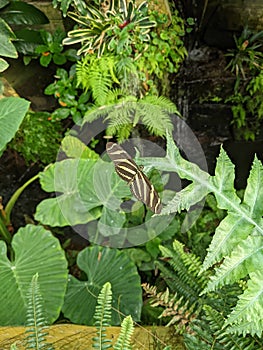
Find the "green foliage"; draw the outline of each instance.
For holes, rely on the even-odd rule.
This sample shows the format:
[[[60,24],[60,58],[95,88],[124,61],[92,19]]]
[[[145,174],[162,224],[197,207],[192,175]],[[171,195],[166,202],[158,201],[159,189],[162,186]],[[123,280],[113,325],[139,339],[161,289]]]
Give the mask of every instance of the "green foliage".
[[[46,68],[52,61],[57,65],[61,65],[66,64],[67,60],[72,61],[76,61],[78,57],[76,54],[76,50],[72,49],[68,50],[64,50],[62,43],[62,41],[65,37],[66,34],[60,29],[56,29],[56,31],[52,34],[44,30],[40,30],[41,38],[44,44],[38,45],[35,49],[35,53],[40,56],[40,64]]]
[[[25,53],[32,52],[32,46],[35,46],[35,42],[39,42],[40,38],[37,31],[32,29],[35,26],[41,24],[47,24],[49,21],[45,14],[34,6],[23,1],[2,1],[0,7],[0,20],[1,44],[5,44],[0,48],[3,50],[0,54],[7,57],[17,58],[16,49],[18,52]],[[13,33],[10,28],[15,32]]]
[[[81,0],[52,0],[53,7],[55,8],[59,7],[60,11],[61,10],[64,17],[67,15],[68,10],[70,6],[73,6],[79,13],[84,14],[87,7],[87,5],[85,1]]]
[[[106,327],[111,326],[111,311],[112,297],[111,284],[107,281],[103,286],[101,291],[97,299],[97,304],[94,317],[95,321],[95,325],[97,330],[97,337],[93,338],[93,348],[100,349],[105,349],[112,348],[111,344],[111,340],[106,338]],[[132,334],[134,329],[133,325],[133,321],[131,316],[126,316],[123,320],[121,324],[121,330],[117,340],[113,348],[115,350],[132,350],[130,343]]]
[[[0,39],[1,43],[0,52],[0,56],[8,57],[13,58],[17,58],[18,56],[16,49],[13,43],[12,43],[16,38],[16,37],[12,30],[6,22],[1,18],[0,19]],[[7,69],[9,65],[5,59],[1,58],[0,59],[0,72],[2,72]]]
[[[86,55],[82,60],[78,62],[76,67],[76,71],[78,86],[81,86],[86,93],[90,89],[92,97],[96,106],[103,106],[106,102],[114,83],[119,84],[115,71],[116,59],[114,56],[105,55],[99,58],[93,55]]]
[[[231,96],[226,99],[226,102],[230,102],[233,115],[233,124],[238,128],[236,133],[237,139],[254,140],[257,134],[259,133],[263,118],[263,71],[260,71],[258,74],[250,79],[249,82],[244,83],[244,87],[239,86],[240,90]]]
[[[228,330],[224,326],[226,321],[226,317],[220,312],[221,310],[218,311],[206,305],[204,308],[204,315],[199,319],[194,320],[191,326],[193,332],[191,333],[184,334],[184,340],[187,350],[209,350],[212,348],[216,350],[222,350],[220,349],[229,350],[256,350],[261,349],[263,345],[262,340],[255,337],[253,338],[250,336],[242,337],[238,335],[229,333]]]
[[[179,15],[178,11],[175,8],[170,24],[170,20],[165,14],[160,14],[156,11],[152,12],[151,16],[157,23],[157,27],[150,32],[151,41],[150,39],[147,49],[145,49],[145,44],[136,41],[136,48],[140,54],[137,63],[139,69],[146,72],[152,76],[154,76],[161,80],[169,73],[177,73],[180,67],[187,54],[187,51],[184,45],[183,38],[185,34],[184,25],[184,21]]]
[[[234,88],[234,93],[226,99],[226,102],[230,102],[233,115],[233,123],[237,130],[235,135],[237,139],[254,140],[259,131],[260,125],[262,124],[263,114],[263,75],[262,71],[263,67],[263,55],[262,51],[263,39],[263,30],[255,34],[246,27],[241,34],[239,38],[235,38],[236,48],[227,54],[231,59],[227,67],[229,69],[236,74],[236,80]]]
[[[231,326],[234,333],[253,334],[261,336],[263,327],[262,320],[262,309],[263,305],[262,292],[262,275],[256,268],[262,264],[262,238],[263,234],[262,219],[262,209],[261,205],[263,198],[262,182],[263,170],[261,162],[255,157],[242,201],[238,196],[234,187],[234,166],[222,148],[216,164],[215,176],[211,176],[203,171],[196,165],[190,163],[182,158],[171,137],[168,135],[167,152],[166,158],[145,158],[145,165],[150,165],[162,171],[176,171],[180,177],[192,181],[189,185],[175,195],[168,205],[162,210],[161,215],[178,212],[184,209],[188,209],[199,201],[210,192],[214,194],[219,208],[225,210],[227,214],[218,226],[203,264],[203,271],[216,264],[221,263],[215,269],[215,274],[211,279],[203,293],[207,293],[239,281],[244,278],[248,278],[247,289],[240,296],[229,317],[227,324]]]
[[[156,22],[149,19],[147,2],[143,2],[137,6],[134,1],[130,1],[127,6],[125,0],[118,1],[110,0],[106,9],[101,4],[101,9],[91,5],[85,9],[86,14],[82,15],[70,11],[68,15],[78,23],[79,28],[68,32],[68,38],[64,39],[63,44],[72,44],[81,43],[81,47],[78,51],[78,55],[96,52],[99,58],[105,51],[114,52],[121,55],[123,51],[128,51],[128,54],[132,52],[132,47],[136,38],[143,42],[148,41],[149,39],[148,33],[152,27],[156,26]]]
[[[63,303],[66,287],[68,274],[67,273],[67,263],[63,252],[58,241],[51,233],[40,226],[27,225],[26,227],[20,228],[13,238],[12,242],[12,246],[14,253],[9,260],[7,256],[7,250],[5,242],[1,240],[0,245],[1,256],[0,257],[1,280],[0,291],[0,301],[1,305],[0,314],[0,323],[2,326],[9,325],[22,325],[26,322],[27,298],[28,288],[33,276],[37,273],[39,274],[39,284],[43,301],[43,308],[46,312],[46,319],[48,324],[54,322],[59,315]]]
[[[45,94],[49,95],[53,95],[57,98],[61,108],[56,109],[51,115],[51,120],[56,121],[60,120],[65,119],[71,116],[73,120],[76,124],[80,124],[82,121],[84,113],[87,111],[88,106],[87,104],[90,98],[89,94],[80,91],[77,87],[77,81],[75,73],[75,66],[73,66],[69,72],[62,68],[58,68],[55,76],[57,80],[48,86],[47,86],[45,90]]]
[[[107,281],[103,286],[98,296],[97,301],[97,305],[95,309],[94,320],[94,324],[97,330],[97,337],[94,337],[93,340],[94,342],[92,346],[93,348],[102,349],[107,349],[111,347],[109,343],[110,343],[110,339],[106,339],[106,327],[111,326],[111,311],[112,297],[111,284]]]
[[[16,97],[10,97],[6,98],[2,98],[0,101],[0,156],[5,148],[7,144],[14,136],[19,127],[22,122],[29,107],[29,102],[23,99]]]
[[[9,147],[15,150],[23,156],[27,164],[31,162],[40,162],[44,164],[48,164],[55,161],[61,140],[62,126],[59,121],[53,122],[50,119],[50,114],[46,112],[33,112],[28,112],[18,130],[15,137],[10,144]]]
[[[128,138],[131,133],[133,128],[138,124],[144,125],[150,133],[159,136],[165,136],[166,130],[172,131],[173,127],[170,115],[172,113],[180,114],[179,113],[175,105],[168,99],[162,96],[156,96],[148,95],[137,100],[134,96],[129,96],[121,98],[117,101],[113,101],[101,107],[88,110],[85,115],[83,122],[83,124],[87,122],[92,122],[101,117],[108,123],[107,134],[110,135],[116,135],[118,141],[122,141],[127,138]]]
[[[45,331],[47,324],[43,309],[43,300],[41,295],[40,288],[38,281],[39,276],[37,272],[32,278],[28,292],[27,297],[26,295],[27,301],[27,305],[26,326],[27,328],[26,333],[27,335],[26,340],[27,346],[26,344],[26,349],[34,349],[38,350],[42,349],[53,350],[54,348],[48,345],[45,338],[47,334]]]
[[[227,57],[231,57],[231,59],[227,66],[230,70],[235,72],[237,79],[235,90],[237,89],[241,76],[244,80],[246,77],[246,73],[247,69],[250,72],[255,70],[256,71],[262,69],[263,59],[263,54],[261,50],[263,43],[263,31],[258,32],[254,33],[247,27],[245,27],[238,39],[235,35],[234,37],[236,48],[228,51],[230,52],[226,54]]]
[[[136,267],[122,251],[115,249],[94,246],[86,248],[79,253],[77,259],[77,263],[80,269],[86,273],[87,280],[78,281],[74,276],[69,276],[68,287],[63,308],[63,312],[65,316],[75,323],[92,325],[94,321],[94,315],[96,300],[103,285],[107,282],[111,283],[113,294],[112,324],[117,325],[121,323],[122,316],[131,315],[133,319],[138,321],[140,317],[142,302],[142,295],[139,276]]]
[[[119,336],[113,348],[115,350],[131,350],[132,348],[130,343],[132,334],[134,330],[133,321],[131,316],[126,316],[128,317],[125,317],[121,324],[121,331]]]

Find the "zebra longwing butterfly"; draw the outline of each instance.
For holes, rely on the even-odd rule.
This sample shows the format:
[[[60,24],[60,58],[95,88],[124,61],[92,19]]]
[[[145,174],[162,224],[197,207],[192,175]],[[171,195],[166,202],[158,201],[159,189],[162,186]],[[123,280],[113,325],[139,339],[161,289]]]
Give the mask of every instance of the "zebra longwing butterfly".
[[[162,209],[162,205],[158,194],[154,187],[146,176],[137,165],[128,153],[121,147],[117,144],[112,142],[108,142],[106,146],[107,153],[115,165],[115,169],[118,175],[129,184],[131,191],[136,198],[144,203],[151,210],[156,214],[160,213]]]

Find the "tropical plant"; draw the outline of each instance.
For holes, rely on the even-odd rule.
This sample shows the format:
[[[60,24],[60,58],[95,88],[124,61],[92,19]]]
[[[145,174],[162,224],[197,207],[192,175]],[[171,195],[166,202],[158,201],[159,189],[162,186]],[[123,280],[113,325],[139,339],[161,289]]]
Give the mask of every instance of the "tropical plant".
[[[51,119],[50,113],[46,112],[35,112],[29,111],[25,117],[20,127],[11,143],[9,144],[9,148],[15,150],[23,156],[27,164],[30,162],[38,162],[44,164],[48,164],[55,161],[61,140],[62,128],[60,121],[52,122]]]
[[[0,156],[4,150],[7,144],[13,138],[24,118],[29,107],[29,102],[21,98],[15,97],[8,97],[0,99]]]
[[[16,38],[16,37],[12,30],[4,20],[0,18],[0,35],[1,43],[0,56],[2,56],[12,58],[17,58],[18,54],[14,45],[13,42]],[[1,58],[0,59],[0,72],[2,72],[7,69],[9,65],[7,61],[5,59]]]
[[[262,94],[263,76],[262,72],[263,66],[263,55],[262,51],[263,41],[263,31],[256,33],[254,33],[246,27],[245,27],[239,38],[234,37],[236,46],[237,47],[225,55],[232,58],[231,59],[226,68],[231,70],[232,72],[235,71],[236,79],[233,94],[226,98],[225,102],[230,103],[233,115],[233,124],[236,129],[235,132],[235,136],[237,139],[254,140],[258,133],[262,123],[263,113]]]
[[[0,300],[2,306],[0,312],[0,323],[2,326],[9,325],[21,325],[25,324],[27,318],[26,314],[28,300],[26,296],[33,276],[37,273],[39,274],[39,284],[43,301],[43,306],[46,312],[46,319],[48,324],[53,323],[58,317],[63,303],[66,287],[68,275],[67,270],[67,262],[58,240],[47,230],[40,226],[29,225],[19,229],[13,237],[11,245],[12,249],[9,259],[7,255],[7,248],[6,244],[2,239],[0,242],[1,255],[0,260],[1,273]]]
[[[235,92],[237,92],[241,78],[246,80],[247,72],[249,70],[249,74],[253,71],[258,71],[263,69],[263,54],[261,49],[263,44],[263,31],[255,33],[246,26],[239,37],[234,36],[236,48],[231,50],[225,55],[228,57],[232,57],[226,68],[232,70],[230,71],[235,72],[237,80],[235,86]]]
[[[81,124],[84,115],[88,108],[88,103],[91,96],[77,88],[77,81],[75,73],[75,66],[72,66],[69,72],[62,68],[58,68],[55,75],[56,81],[46,87],[45,94],[49,95],[53,95],[57,98],[59,103],[61,107],[56,109],[51,115],[51,121],[58,121],[67,118],[71,116],[73,120],[76,124]]]
[[[42,42],[38,30],[33,30],[34,26],[49,23],[47,16],[41,11],[34,6],[30,4],[26,3],[22,1],[13,1],[3,0],[0,6],[0,11],[1,35],[1,42],[7,44],[7,40],[12,40],[18,52],[25,54],[31,53],[32,54],[36,45]],[[18,55],[14,56],[14,50],[9,43],[7,47],[9,49],[5,52],[8,53],[7,57],[16,58]],[[15,34],[11,33],[9,29],[7,28],[7,24],[12,28]],[[12,54],[12,56],[8,55]]]
[[[177,73],[183,61],[187,55],[187,51],[184,45],[183,39],[185,32],[184,20],[178,15],[178,10],[174,9],[174,10],[171,22],[166,14],[160,14],[156,11],[152,11],[151,16],[156,22],[157,24],[156,28],[149,33],[151,40],[149,41],[147,49],[145,51],[145,45],[139,41],[136,42],[135,47],[140,54],[136,60],[136,63],[140,71],[144,71],[149,77],[149,79],[156,77],[162,81],[168,74]],[[163,84],[167,83],[166,80]]]
[[[110,282],[113,290],[113,297],[112,324],[115,325],[121,324],[122,316],[131,315],[134,320],[138,321],[140,317],[142,302],[142,295],[139,276],[136,267],[126,255],[120,250],[102,247],[95,246],[91,247],[87,247],[78,254],[77,261],[78,267],[87,275],[87,280],[80,281],[70,275],[66,294],[63,309],[64,316],[68,318],[75,323],[92,325],[94,321],[94,316],[96,300],[102,287],[106,282]]]
[[[148,31],[157,24],[155,22],[150,20],[148,14],[147,15],[148,7],[147,2],[143,2],[138,6],[132,1],[129,2],[127,7],[125,0],[118,1],[112,0],[108,3],[107,9],[103,7],[99,9],[90,5],[86,10],[86,14],[82,15],[72,12],[67,14],[78,23],[79,28],[68,32],[68,38],[64,39],[63,44],[72,44],[81,43],[81,47],[78,51],[78,55],[96,52],[99,57],[103,54],[104,50],[121,54],[122,50],[132,54],[132,47],[137,37],[144,42],[149,40]]]
[[[218,226],[203,264],[202,272],[215,265],[220,264],[215,269],[215,274],[211,279],[203,292],[205,294],[228,285],[237,282],[241,279],[247,279],[247,287],[230,313],[224,325],[229,326],[228,331],[239,334],[256,334],[260,337],[263,329],[262,318],[262,273],[255,267],[261,264],[262,254],[262,211],[261,204],[263,191],[260,185],[263,175],[263,168],[261,162],[255,157],[247,183],[243,199],[239,198],[234,187],[234,166],[222,148],[217,162],[214,176],[210,176],[196,165],[190,163],[182,158],[171,137],[168,135],[166,158],[148,158],[144,160],[144,164],[153,166],[157,169],[164,171],[176,171],[181,178],[185,178],[192,183],[176,194],[174,197],[162,211],[160,215],[165,215],[186,209],[195,204],[211,191],[215,195],[218,208],[226,210],[227,214]]]
[[[70,7],[74,7],[79,13],[84,14],[87,7],[87,5],[85,1],[83,0],[52,0],[53,7],[56,8],[60,7],[59,8],[62,12],[63,16],[66,17],[68,10]]]
[[[43,43],[35,48],[35,53],[40,56],[40,64],[46,68],[52,61],[57,65],[61,65],[65,64],[68,60],[73,62],[77,61],[78,57],[75,49],[64,50],[64,48],[61,41],[65,38],[66,34],[60,29],[56,29],[56,31],[52,34],[45,30],[40,30],[41,40],[42,38]]]
[[[118,142],[128,138],[134,128],[137,124],[141,124],[146,127],[150,133],[161,137],[165,136],[166,130],[173,131],[173,126],[170,115],[171,113],[179,114],[179,113],[175,105],[168,99],[162,96],[145,95],[147,96],[138,99],[134,96],[119,96],[119,90],[115,93],[109,94],[107,103],[99,108],[91,108],[87,111],[83,120],[83,124],[90,123],[103,116],[104,121],[108,123],[106,134],[109,135],[116,135]]]
[[[241,85],[239,85],[240,90],[227,98],[226,101],[231,104],[231,108],[233,115],[233,124],[236,128],[236,134],[235,132],[236,139],[254,140],[259,133],[263,118],[263,71],[260,71],[259,74],[251,78],[241,89]]]
[[[190,350],[195,348],[202,349],[211,349],[211,347],[218,349],[241,349],[254,350],[259,349],[262,342],[257,336],[233,334],[225,323],[230,312],[245,288],[243,283],[236,283],[231,286],[226,286],[220,290],[212,292],[206,295],[201,294],[203,288],[207,285],[208,279],[212,274],[212,271],[201,272],[202,264],[199,258],[185,250],[183,245],[176,240],[171,248],[160,246],[163,256],[161,260],[157,261],[157,265],[161,272],[161,275],[164,279],[169,287],[163,292],[157,292],[157,288],[147,285],[143,285],[144,289],[150,298],[150,302],[151,306],[159,309],[159,318],[167,320],[169,326],[174,324],[177,332],[183,333],[186,347]]]

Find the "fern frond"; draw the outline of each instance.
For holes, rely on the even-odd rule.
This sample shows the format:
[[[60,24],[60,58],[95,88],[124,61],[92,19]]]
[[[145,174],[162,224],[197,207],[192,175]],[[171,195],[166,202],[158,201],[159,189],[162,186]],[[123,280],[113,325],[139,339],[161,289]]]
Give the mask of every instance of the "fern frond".
[[[193,306],[189,306],[189,302],[183,302],[183,298],[178,297],[176,293],[171,296],[168,288],[163,292],[157,292],[157,288],[155,286],[153,287],[147,284],[143,284],[142,286],[147,295],[150,299],[150,305],[153,307],[161,307],[165,308],[163,312],[159,315],[159,318],[169,317],[170,321],[168,322],[167,326],[176,325],[177,331],[181,332],[186,330],[190,321],[195,318],[193,311]]]
[[[113,348],[115,350],[130,350],[132,349],[131,342],[131,337],[134,331],[133,321],[131,316],[126,316],[128,317],[125,317],[121,324],[121,330],[118,338]]]
[[[111,348],[111,341],[106,338],[106,327],[111,325],[111,309],[112,297],[111,284],[107,281],[102,288],[97,300],[97,305],[95,309],[94,320],[95,320],[94,324],[97,330],[97,337],[93,338],[94,343],[92,344],[93,348],[102,349],[100,350]]]
[[[38,282],[38,272],[32,278],[29,288],[27,296],[27,304],[26,327],[26,349],[34,349],[38,350],[42,349],[53,350],[53,347],[46,343],[46,337],[47,333],[44,331],[47,325],[43,310],[43,303]]]
[[[251,337],[241,337],[237,335],[229,334],[224,326],[225,322],[225,318],[221,315],[223,314],[208,306],[204,307],[205,312],[205,316],[200,320],[194,320],[192,325],[192,329],[195,334],[185,334],[184,336],[185,344],[188,350],[200,349],[209,350],[212,348],[218,350],[224,349],[225,350],[255,350],[259,349],[258,342]]]
[[[255,156],[244,194],[243,201],[239,198],[234,187],[234,167],[225,151],[221,148],[216,167],[215,176],[211,176],[202,170],[196,165],[187,161],[182,157],[171,136],[167,134],[167,154],[165,158],[144,158],[143,166],[151,166],[162,171],[176,171],[180,177],[193,182],[177,194],[162,211],[161,215],[178,211],[182,209],[186,209],[202,200],[206,194],[212,192],[216,198],[219,208],[227,211],[227,215],[216,228],[215,234],[209,248],[200,273],[217,263],[214,275],[203,292],[207,294],[223,286],[235,283],[245,277],[251,280],[250,289],[241,296],[237,306],[233,311],[229,322],[233,322],[235,332],[238,332],[238,324],[241,332],[247,331],[247,333],[261,335],[263,331],[263,302],[262,293],[263,275],[257,274],[258,266],[262,266],[263,236],[263,209],[262,205],[263,199],[263,165]],[[172,288],[177,288],[175,283]],[[249,321],[250,327],[246,327]]]

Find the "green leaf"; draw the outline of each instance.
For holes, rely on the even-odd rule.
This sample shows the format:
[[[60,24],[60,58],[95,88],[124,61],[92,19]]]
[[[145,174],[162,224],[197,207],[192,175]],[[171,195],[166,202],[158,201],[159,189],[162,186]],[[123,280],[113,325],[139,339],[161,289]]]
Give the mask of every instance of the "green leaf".
[[[130,194],[129,186],[115,174],[113,164],[91,159],[67,159],[49,167],[46,171],[40,174],[40,182],[43,189],[48,192],[55,192],[59,193],[56,198],[52,198],[44,200],[37,206],[35,218],[41,222],[53,226],[63,226],[87,223],[97,218],[91,210],[102,205],[115,209],[120,207],[121,199],[126,193]]]
[[[250,279],[247,284],[247,287],[244,292],[239,298],[237,305],[230,315],[225,325],[232,325],[228,330],[229,333],[234,333],[243,334],[244,337],[247,334],[256,335],[260,338],[262,337],[263,323],[262,314],[263,316],[263,275],[261,270],[258,270],[250,274]],[[263,262],[262,258],[260,263],[262,267]]]
[[[21,123],[29,107],[29,102],[21,98],[15,97],[8,97],[0,99],[0,155],[8,142],[13,138]]]
[[[77,259],[77,263],[80,269],[86,273],[87,277],[87,281],[80,281],[70,275],[63,311],[65,317],[69,318],[72,322],[81,324],[92,325],[96,302],[96,299],[101,289],[106,282],[111,282],[113,297],[112,308],[112,325],[120,325],[123,315],[131,315],[135,321],[139,321],[140,317],[142,302],[142,295],[140,283],[140,279],[135,266],[130,260],[125,253],[119,250],[95,246],[86,248],[80,252]]]
[[[67,262],[58,240],[48,231],[41,226],[27,225],[26,227],[20,228],[13,238],[12,245],[15,255],[14,261],[10,261],[6,255],[7,251],[5,242],[0,241],[0,268],[1,272],[0,299],[1,306],[0,311],[0,323],[2,326],[7,325],[24,325],[26,318],[26,311],[27,303],[26,296],[32,278],[37,272],[39,276],[38,280],[43,300],[43,307],[46,313],[47,322],[51,323],[55,321],[59,315],[63,303],[67,280]]]
[[[0,72],[2,72],[8,68],[9,66],[9,65],[4,59],[0,58]]]
[[[76,137],[74,137],[70,135],[67,135],[62,141],[62,149],[66,154],[69,157],[75,158],[92,159],[98,159],[99,155],[88,147],[81,141]]]
[[[263,185],[262,187],[263,179],[263,168],[262,163],[258,160],[256,156],[255,157],[247,183],[247,186],[244,195],[244,199],[243,204],[249,208],[249,214],[253,219],[258,220],[262,219],[263,211],[262,205],[263,201]]]
[[[8,6],[5,7],[1,12],[1,18],[7,22],[8,24],[17,25],[28,25],[41,24],[45,24],[49,23],[49,21],[46,15],[41,11],[34,6],[29,4],[22,1],[11,1]]]
[[[15,47],[13,43],[12,44],[12,40],[15,40],[16,38],[12,30],[3,19],[0,18],[0,55],[5,57],[16,58],[18,57],[18,55]]]
[[[235,177],[234,166],[225,152],[221,146],[220,154],[218,158],[215,171],[215,175],[212,179],[212,182],[216,187],[215,195],[218,203],[218,207],[222,209],[226,209],[232,211],[233,209],[233,204],[239,205],[241,199],[237,195],[234,186],[234,181]]]

